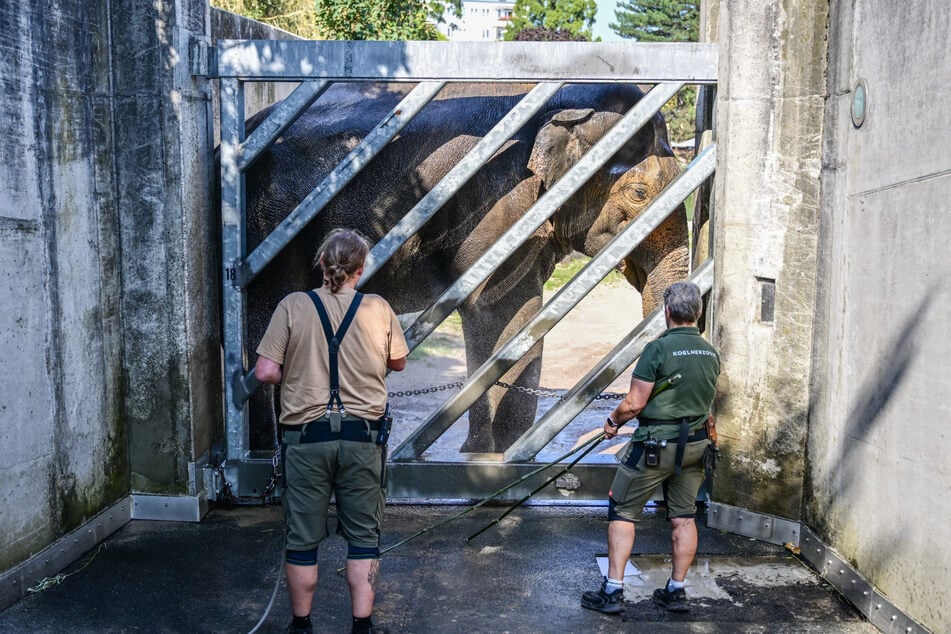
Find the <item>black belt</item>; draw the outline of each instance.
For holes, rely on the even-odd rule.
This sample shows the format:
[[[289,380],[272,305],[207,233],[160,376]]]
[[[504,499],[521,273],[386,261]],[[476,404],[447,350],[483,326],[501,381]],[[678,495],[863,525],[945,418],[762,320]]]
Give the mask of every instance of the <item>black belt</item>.
[[[691,435],[688,436],[685,440],[686,443],[695,442],[708,439],[708,435],[706,425],[703,425],[696,431]]]
[[[699,418],[699,415],[696,416],[684,417],[673,419],[656,419],[645,417],[638,417],[638,422],[639,426],[668,425],[680,425],[685,422],[688,424],[695,421]]]
[[[701,424],[699,428],[692,434],[690,434],[690,424],[697,420],[699,417],[684,417],[676,419],[666,419],[638,418],[639,426],[675,425],[680,427],[680,432],[677,441],[675,456],[675,472],[679,474],[682,470],[682,462],[686,444],[692,442],[701,441],[709,438],[708,436],[705,424]]]
[[[324,418],[312,421],[302,425],[280,425],[283,432],[302,432],[297,443],[301,444],[342,440],[362,442],[373,442],[370,431],[380,431],[380,420],[370,421],[354,417],[345,417],[341,421],[339,434],[332,431],[330,421]]]

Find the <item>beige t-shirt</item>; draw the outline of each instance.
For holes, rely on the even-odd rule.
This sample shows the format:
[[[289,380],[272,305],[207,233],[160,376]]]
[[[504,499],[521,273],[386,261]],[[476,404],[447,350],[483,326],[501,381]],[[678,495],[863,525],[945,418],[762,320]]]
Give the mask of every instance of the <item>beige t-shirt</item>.
[[[329,357],[328,344],[315,305],[306,293],[296,292],[284,298],[277,307],[266,332],[257,350],[258,354],[282,365],[281,400],[281,424],[299,425],[324,416],[330,396]],[[386,378],[387,359],[399,359],[408,355],[409,350],[395,314],[387,302],[378,295],[365,294],[341,343],[338,355],[340,397],[348,414],[370,420],[378,419],[383,415],[387,398]],[[354,289],[344,288],[335,294],[324,287],[316,290],[327,311],[333,331],[337,331],[355,295]]]

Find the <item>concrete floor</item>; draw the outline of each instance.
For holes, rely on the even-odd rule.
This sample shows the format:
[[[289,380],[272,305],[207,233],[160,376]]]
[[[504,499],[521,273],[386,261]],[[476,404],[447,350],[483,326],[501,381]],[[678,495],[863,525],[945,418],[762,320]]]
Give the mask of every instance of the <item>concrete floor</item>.
[[[626,611],[620,616],[605,615],[580,608],[580,593],[600,585],[599,555],[605,555],[606,508],[532,506],[518,510],[469,544],[464,539],[500,514],[504,507],[481,507],[384,555],[374,621],[392,632],[421,633],[438,632],[878,632],[813,572],[783,548],[706,528],[700,514],[700,552],[687,582],[692,611],[674,615],[650,603],[650,593],[669,576],[667,521],[655,510],[639,526],[630,576],[626,577]],[[58,584],[24,598],[0,614],[0,632],[159,633],[250,632],[265,613],[277,585],[276,599],[258,632],[283,632],[290,618],[285,585],[279,574],[282,543],[280,507],[214,508],[200,524],[132,521],[64,572],[72,574]],[[349,599],[344,578],[335,571],[345,563],[345,542],[337,536],[324,542],[319,551],[320,579],[312,615],[317,633],[350,631]],[[386,510],[384,547],[458,512],[464,507],[391,505]]]

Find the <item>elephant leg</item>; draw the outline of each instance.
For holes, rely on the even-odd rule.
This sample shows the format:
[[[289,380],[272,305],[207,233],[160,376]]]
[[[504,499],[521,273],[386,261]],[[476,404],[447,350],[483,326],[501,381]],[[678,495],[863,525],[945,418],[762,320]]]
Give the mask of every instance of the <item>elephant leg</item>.
[[[497,270],[460,306],[469,372],[474,372],[501,346],[541,309],[543,285],[554,269],[559,247],[553,238],[551,223],[544,223],[530,238],[499,266]],[[494,386],[471,407],[469,413],[469,435],[462,448],[464,452],[502,452],[533,423],[537,407],[537,396],[526,392]],[[523,181],[498,200],[457,250],[453,268],[458,274],[468,269],[478,254],[485,252],[537,198],[540,184],[537,178],[530,178]],[[540,374],[542,346],[540,342],[500,378],[506,383],[533,389],[537,388]]]
[[[470,453],[502,452],[527,430],[534,421],[538,403],[537,395],[521,390],[496,386],[492,387],[472,405],[469,411],[469,434],[460,451]],[[468,368],[471,374],[483,364],[497,347],[503,345],[527,321],[539,310],[542,304],[541,295],[519,303],[513,314],[506,316],[501,310],[483,310],[461,307]],[[514,386],[532,389],[537,388],[540,376],[543,343],[539,342],[501,377],[501,381]]]

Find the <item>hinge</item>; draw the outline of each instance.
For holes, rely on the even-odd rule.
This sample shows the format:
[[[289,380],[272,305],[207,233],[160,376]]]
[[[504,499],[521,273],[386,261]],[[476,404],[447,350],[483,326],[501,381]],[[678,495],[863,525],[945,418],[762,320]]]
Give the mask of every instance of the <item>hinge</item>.
[[[191,34],[189,46],[189,68],[191,75],[212,78],[217,77],[217,48],[211,44],[210,38]]]

